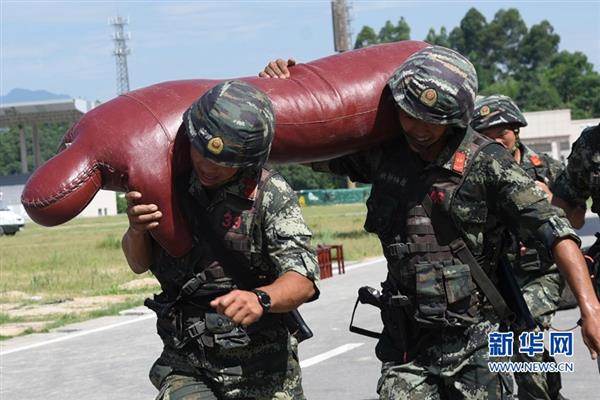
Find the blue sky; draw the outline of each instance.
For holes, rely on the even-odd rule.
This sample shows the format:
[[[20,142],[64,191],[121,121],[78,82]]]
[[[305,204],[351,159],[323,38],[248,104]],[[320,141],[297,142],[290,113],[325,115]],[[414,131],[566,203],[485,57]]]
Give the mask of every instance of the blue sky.
[[[68,1],[22,1],[0,0],[0,94],[4,95],[14,88],[41,89],[91,100],[107,101],[116,94],[115,60],[112,56],[111,28],[108,18],[117,14],[130,18],[128,29],[133,38],[129,43],[133,53],[128,58],[131,89],[139,88],[163,81],[194,78],[228,78],[255,75],[271,58],[293,56],[300,61],[309,61],[333,53],[330,0],[276,1]],[[352,27],[355,34],[366,24],[378,30],[389,18],[395,23],[402,15],[411,26],[411,39],[422,40],[432,26],[438,31],[443,24],[449,31],[458,24],[469,8],[476,7],[490,21],[500,8],[517,8],[528,27],[547,18],[561,37],[560,49],[584,52],[598,71],[600,66],[600,0],[586,1],[400,1],[356,1],[352,2]]]

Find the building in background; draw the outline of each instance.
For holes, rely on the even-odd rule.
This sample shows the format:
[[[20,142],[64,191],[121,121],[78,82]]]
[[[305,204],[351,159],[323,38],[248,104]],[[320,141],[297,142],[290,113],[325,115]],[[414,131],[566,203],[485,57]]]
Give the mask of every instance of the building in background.
[[[525,112],[524,115],[529,125],[520,129],[520,137],[524,144],[528,145],[535,151],[539,153],[545,153],[556,159],[564,162],[570,153],[571,145],[579,136],[583,130],[587,127],[596,125],[600,122],[600,118],[577,120],[571,120],[571,109],[562,109],[533,112]]]

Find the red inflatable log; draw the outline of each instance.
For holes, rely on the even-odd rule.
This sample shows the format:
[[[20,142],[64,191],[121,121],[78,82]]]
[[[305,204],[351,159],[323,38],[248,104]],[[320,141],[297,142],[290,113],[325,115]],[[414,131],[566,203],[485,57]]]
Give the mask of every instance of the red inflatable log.
[[[190,167],[189,144],[181,127],[182,115],[189,105],[207,90],[222,80],[189,80],[162,83],[124,94],[86,113],[65,135],[61,151],[35,171],[25,186],[22,202],[29,216],[38,223],[48,226],[62,224],[79,214],[91,200],[100,188],[119,191],[137,190],[142,193],[144,203],[156,203],[163,214],[159,227],[152,231],[153,237],[173,256],[182,256],[191,248],[191,235],[178,207],[172,183],[173,177]],[[407,41],[366,48],[335,55],[293,67],[291,79],[241,78],[267,93],[272,101],[276,114],[276,127],[271,162],[302,162],[332,158],[369,147],[397,133],[399,129],[392,102],[384,95],[385,83],[394,70],[410,55],[428,45],[422,42]]]

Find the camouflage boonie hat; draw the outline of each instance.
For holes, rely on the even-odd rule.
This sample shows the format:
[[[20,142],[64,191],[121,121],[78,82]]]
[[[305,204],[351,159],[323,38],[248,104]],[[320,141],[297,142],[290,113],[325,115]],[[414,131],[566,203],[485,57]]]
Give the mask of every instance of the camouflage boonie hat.
[[[183,119],[187,134],[192,145],[202,153],[204,157],[219,165],[238,168],[261,165],[265,163],[269,154],[274,134],[274,114],[271,102],[267,95],[253,86],[243,81],[227,81],[212,88],[191,105],[189,109],[184,113]]]
[[[493,95],[479,98],[475,101],[475,109],[471,125],[473,129],[479,132],[495,127],[503,125],[507,125],[521,127],[527,126],[527,121],[521,112],[518,107],[510,97],[502,95]]]
[[[413,54],[397,69],[388,81],[388,85],[397,104],[406,112],[414,118],[430,123],[444,125],[455,125],[461,127],[467,127],[472,115],[477,89],[477,73],[470,61],[456,51],[440,46],[432,46],[423,49]]]

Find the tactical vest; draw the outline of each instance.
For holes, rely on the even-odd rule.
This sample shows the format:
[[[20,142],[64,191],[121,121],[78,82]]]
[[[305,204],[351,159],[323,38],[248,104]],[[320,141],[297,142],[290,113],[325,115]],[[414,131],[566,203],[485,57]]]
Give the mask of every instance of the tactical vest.
[[[244,186],[244,192],[237,195],[227,191],[219,190],[210,198],[197,198],[206,206],[206,212],[202,216],[195,207],[186,211],[192,216],[191,222],[194,226],[193,233],[206,235],[207,230],[205,224],[210,223],[213,242],[208,244],[213,248],[213,253],[218,253],[213,247],[219,247],[227,255],[215,254],[218,260],[226,256],[230,264],[235,264],[235,271],[228,272],[236,280],[237,287],[247,290],[273,282],[277,277],[277,273],[269,258],[265,256],[268,252],[263,241],[262,227],[265,216],[261,214],[265,185],[278,173],[269,169],[262,169],[258,181],[253,177],[245,177],[241,182]],[[205,240],[200,237],[195,237],[196,241]],[[204,197],[204,193],[199,196]]]
[[[409,312],[420,325],[432,327],[436,326],[465,327],[478,322],[482,297],[474,283],[487,279],[486,288],[492,285],[487,275],[494,271],[483,271],[480,264],[490,268],[489,260],[475,260],[457,232],[450,218],[452,200],[468,173],[472,162],[484,147],[494,143],[479,135],[475,135],[468,154],[458,149],[453,156],[453,169],[456,174],[440,167],[419,168],[417,156],[403,146],[395,151],[407,160],[411,160],[413,165],[399,164],[397,156],[393,159],[384,157],[378,171],[385,171],[375,178],[371,195],[367,204],[369,212],[364,229],[378,234],[381,240],[389,271],[387,284],[383,286],[385,298],[400,294],[407,295],[410,300]]]
[[[189,177],[182,178],[176,183],[179,193],[185,194],[181,204],[183,211],[192,227],[194,247],[186,256],[179,258],[170,257],[164,250],[157,248],[156,261],[151,269],[161,284],[164,293],[155,296],[153,300],[147,299],[145,304],[158,314],[158,332],[164,343],[185,353],[193,366],[210,369],[211,365],[206,356],[214,347],[224,349],[247,346],[251,339],[243,328],[237,327],[227,318],[216,313],[209,305],[211,300],[236,288],[250,289],[272,282],[276,277],[266,271],[275,270],[267,265],[268,258],[263,256],[261,225],[264,216],[260,214],[264,186],[274,174],[268,170],[262,170],[258,184],[256,179],[247,182],[247,189],[255,194],[253,199],[244,198],[218,189],[211,198],[205,197],[194,199],[188,193]],[[282,325],[279,317],[269,314],[249,328],[249,335],[267,326]],[[237,271],[233,271],[222,264],[216,246],[223,246],[235,261]],[[216,237],[206,238],[210,231]],[[201,207],[205,207],[206,212],[202,213]]]
[[[509,260],[517,267],[516,276],[520,286],[523,286],[535,277],[539,276],[539,272],[541,268],[541,261],[538,253],[535,249],[527,248],[522,254],[521,249],[521,244],[518,237],[513,237],[514,240],[510,247]],[[526,157],[527,162],[521,162],[520,167],[535,181],[543,182],[550,187],[552,182],[548,179],[550,171],[548,163],[545,157],[541,157],[536,154],[532,154]]]

